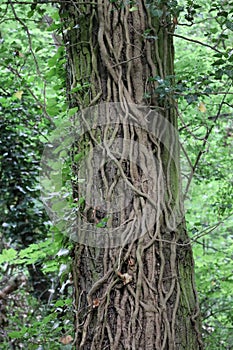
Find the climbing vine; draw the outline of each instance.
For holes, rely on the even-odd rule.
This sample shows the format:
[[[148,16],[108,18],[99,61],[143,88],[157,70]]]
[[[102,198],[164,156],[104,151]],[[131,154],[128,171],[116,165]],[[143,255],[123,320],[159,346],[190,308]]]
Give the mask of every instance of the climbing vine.
[[[78,107],[73,121],[79,125],[81,137],[73,150],[74,154],[85,154],[81,162],[74,162],[74,171],[78,178],[85,177],[86,182],[73,184],[75,198],[85,197],[85,203],[78,216],[76,240],[90,245],[75,244],[73,273],[76,303],[76,344],[79,349],[90,348],[101,349],[109,344],[112,349],[138,349],[147,344],[147,348],[174,349],[178,331],[185,347],[185,334],[178,325],[188,313],[190,318],[185,330],[191,339],[191,334],[197,334],[196,340],[190,341],[190,349],[202,348],[199,331],[198,309],[193,277],[186,272],[193,266],[189,242],[182,217],[181,199],[179,191],[179,171],[177,167],[178,143],[175,131],[177,123],[172,89],[162,96],[159,90],[159,80],[174,79],[173,62],[174,58],[172,35],[174,24],[165,1],[156,6],[159,13],[153,15],[152,9],[143,2],[124,4],[118,2],[100,1],[85,5],[78,1],[74,4],[61,4],[61,17],[66,22],[69,18],[68,29],[63,34],[67,53],[68,91],[70,108]],[[113,247],[117,234],[121,237],[120,248]],[[119,201],[118,210],[111,212],[113,201]],[[91,241],[92,233],[98,228],[95,239]],[[153,132],[147,132],[148,124]],[[100,197],[104,202],[99,206]],[[86,87],[80,90],[79,86]]]

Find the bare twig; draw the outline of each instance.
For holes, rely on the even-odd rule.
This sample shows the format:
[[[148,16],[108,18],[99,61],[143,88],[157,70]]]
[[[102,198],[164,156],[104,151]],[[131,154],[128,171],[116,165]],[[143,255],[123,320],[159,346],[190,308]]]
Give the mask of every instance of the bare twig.
[[[219,53],[223,54],[223,52],[217,49],[213,46],[210,45],[206,43],[204,43],[198,40],[189,38],[187,37],[185,37],[181,35],[172,33],[173,32],[169,32],[167,33],[175,37],[183,39],[187,41],[196,43],[203,46],[207,47]]]
[[[205,137],[204,136],[203,141],[201,149],[198,154],[189,177],[186,187],[184,195],[184,198],[186,198],[191,182],[194,174],[196,170],[203,153],[204,153],[205,147],[208,141],[208,139],[214,127],[216,122],[221,114],[221,110],[223,106],[225,100],[228,93],[227,91],[223,97],[218,109],[218,112],[213,122],[212,126],[208,129],[207,130]],[[231,86],[228,88],[228,92],[230,90]]]
[[[32,43],[31,36],[30,32],[28,28],[22,20],[23,19],[19,18],[16,12],[12,2],[13,1],[9,0],[10,5],[16,21],[17,21],[21,24],[24,29],[26,33],[28,38],[29,48],[30,51],[33,57],[35,64],[37,73],[41,78],[41,73],[40,71],[38,62],[33,49],[32,47]]]
[[[217,91],[215,92],[207,92],[209,93],[202,92],[203,95],[232,95],[233,93],[233,92],[225,91]],[[183,94],[175,91],[174,94],[177,95],[186,97],[187,95],[188,94]]]

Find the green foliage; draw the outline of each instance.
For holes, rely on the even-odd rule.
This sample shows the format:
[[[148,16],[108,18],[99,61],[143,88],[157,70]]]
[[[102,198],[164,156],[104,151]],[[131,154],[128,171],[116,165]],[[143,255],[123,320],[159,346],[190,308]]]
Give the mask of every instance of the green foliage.
[[[26,248],[18,250],[13,248],[3,249],[0,255],[0,264],[7,263],[13,265],[22,265],[22,267],[30,264],[34,264],[40,261],[44,262],[43,263],[43,270],[46,272],[58,272],[60,265],[68,260],[67,255],[67,251],[69,254],[69,249],[62,250],[64,243],[64,236],[60,233],[55,231],[52,237],[48,237],[43,241],[36,243],[32,243]],[[49,260],[56,255],[60,257],[55,260]]]
[[[16,346],[19,348],[34,350],[47,350],[68,349],[61,342],[61,338],[69,334],[72,334],[72,299],[62,297],[51,305],[49,309],[37,304],[34,298],[27,292],[21,291],[21,293],[16,293],[12,299],[8,303],[8,309],[14,308],[14,314],[12,315],[10,324],[8,327],[8,333],[1,345],[1,349],[5,350],[9,350],[9,344]],[[23,310],[23,306],[27,312],[26,314]]]
[[[13,241],[21,242],[25,245],[29,244],[33,241],[35,234],[38,238],[46,230],[47,220],[42,204],[38,201],[40,192],[37,183],[40,155],[42,151],[42,144],[37,136],[41,135],[45,132],[46,124],[41,124],[41,111],[35,106],[31,105],[29,110],[29,102],[19,101],[15,101],[11,96],[10,88],[7,93],[3,93],[1,99],[0,122],[1,141],[0,156],[1,166],[0,164],[1,179],[0,202],[1,210],[2,214],[0,219],[1,231],[6,238],[10,236]],[[12,93],[14,90],[13,81],[12,83]]]
[[[27,284],[8,297],[5,313],[7,321],[4,331],[0,333],[1,349],[8,349],[13,347],[31,349],[58,349],[62,346],[59,338],[71,331],[72,313],[69,322],[66,318],[71,312],[71,302],[69,298],[71,292],[68,285],[70,267],[69,256],[70,246],[65,243],[64,236],[54,228],[50,228],[51,224],[48,219],[40,199],[39,175],[41,154],[48,135],[55,124],[59,124],[66,113],[65,95],[64,52],[63,46],[56,47],[57,43],[54,39],[51,26],[57,25],[56,30],[60,27],[58,12],[56,8],[43,5],[38,6],[30,5],[3,5],[0,10],[1,22],[0,60],[1,68],[0,109],[0,129],[1,133],[0,152],[0,176],[1,182],[0,197],[1,219],[0,217],[2,243],[0,247],[0,271],[6,277],[0,281],[0,289],[4,288],[11,276],[23,273],[27,278]],[[33,297],[46,292],[48,303],[46,307]],[[57,301],[61,301],[63,305],[55,306],[55,295]],[[56,296],[60,290],[59,298]]]
[[[213,210],[217,204],[214,202],[218,200],[217,194],[213,195],[217,190],[219,185],[218,181],[210,181],[207,183],[203,181],[201,184],[197,184],[193,186],[191,194],[191,199],[187,206],[187,216],[189,230],[192,234],[196,271],[196,279],[202,311],[204,337],[207,349],[229,349],[232,342],[231,330],[232,324],[232,301],[233,297],[232,290],[233,285],[232,272],[232,251],[233,247],[232,240],[233,236],[232,227],[232,210],[220,215],[216,214]]]
[[[188,40],[183,40],[178,36],[175,41],[176,47],[176,84],[175,89],[180,111],[180,133],[183,146],[186,151],[183,161],[193,165],[197,162],[193,176],[190,164],[185,174],[192,177],[192,183],[186,196],[186,216],[188,228],[192,238],[195,259],[197,288],[199,293],[203,323],[203,333],[206,349],[212,350],[225,349],[230,349],[232,345],[232,316],[231,307],[233,299],[232,288],[232,215],[233,211],[232,194],[232,172],[230,171],[232,159],[232,73],[232,56],[230,36],[230,29],[227,22],[232,12],[232,8],[228,2],[199,2],[196,6],[194,1],[188,1],[183,3],[186,9],[179,19],[179,23],[191,22],[193,26],[179,26],[176,33]],[[207,44],[211,47],[204,46],[193,42],[189,42],[189,37]],[[186,186],[188,181],[184,181],[184,189]]]

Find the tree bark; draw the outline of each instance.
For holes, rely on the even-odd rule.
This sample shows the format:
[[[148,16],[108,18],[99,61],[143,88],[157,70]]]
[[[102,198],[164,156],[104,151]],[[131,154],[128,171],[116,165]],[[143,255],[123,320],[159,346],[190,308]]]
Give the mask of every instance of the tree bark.
[[[85,3],[77,0],[61,4],[60,13],[64,26],[64,40],[67,52],[67,89],[70,108],[78,107],[80,112],[78,122],[83,131],[82,136],[74,147],[73,171],[78,175],[83,174],[86,180],[84,185],[73,181],[74,200],[85,197],[78,216],[77,241],[74,248],[73,273],[76,307],[76,349],[111,349],[167,349],[202,350],[198,301],[194,283],[194,266],[191,247],[185,226],[180,181],[179,156],[179,144],[176,132],[177,122],[175,103],[172,94],[174,52],[172,38],[168,33],[173,30],[171,10],[164,0],[157,7],[147,6],[145,1],[129,2],[98,0]],[[92,240],[88,231],[92,225],[93,231],[101,232],[101,224],[105,236],[99,245],[101,233],[97,233],[96,240]],[[84,154],[81,163],[75,161],[75,155]],[[111,205],[118,209],[112,211]]]

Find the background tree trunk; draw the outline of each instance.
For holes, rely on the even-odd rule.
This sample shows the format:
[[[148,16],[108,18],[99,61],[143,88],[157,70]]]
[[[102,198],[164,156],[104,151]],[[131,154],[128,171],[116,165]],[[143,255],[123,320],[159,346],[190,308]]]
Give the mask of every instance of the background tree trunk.
[[[194,268],[191,248],[183,219],[182,195],[180,189],[179,150],[176,134],[177,122],[175,103],[169,86],[172,82],[174,74],[173,67],[174,53],[171,32],[174,28],[166,1],[157,9],[157,17],[152,16],[149,8],[144,1],[138,1],[133,6],[119,1],[99,0],[90,2],[76,1],[62,4],[60,12],[64,27],[64,39],[67,50],[67,85],[70,108],[78,106],[80,110],[102,103],[109,103],[114,112],[113,102],[119,103],[119,108],[103,122],[99,123],[99,115],[94,107],[92,116],[83,114],[79,121],[84,130],[87,123],[92,125],[91,131],[85,132],[75,147],[74,154],[85,154],[81,167],[75,161],[73,167],[77,173],[84,173],[87,180],[83,188],[79,183],[74,183],[74,198],[81,196],[85,191],[85,202],[78,219],[80,224],[86,223],[86,237],[91,224],[94,228],[102,223],[105,233],[120,227],[121,244],[98,245],[91,242],[90,246],[79,243],[75,244],[73,266],[76,307],[76,349],[112,349],[174,349],[195,350],[203,348],[200,333],[199,311],[193,276]],[[108,203],[118,202],[118,210],[110,213]],[[160,90],[158,80],[170,82],[166,90]],[[98,205],[100,189],[106,203],[106,207]],[[144,127],[145,121],[149,123],[152,134]],[[159,113],[159,118],[155,118],[148,110]],[[96,160],[96,147],[102,145],[97,153],[101,156]],[[94,174],[92,170],[99,166],[99,170]],[[83,237],[83,232],[78,232],[79,237]],[[150,109],[139,107],[147,105]],[[125,123],[125,119],[134,121]],[[110,112],[107,105],[105,112]]]

